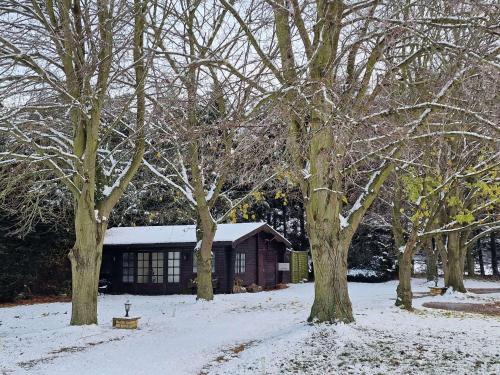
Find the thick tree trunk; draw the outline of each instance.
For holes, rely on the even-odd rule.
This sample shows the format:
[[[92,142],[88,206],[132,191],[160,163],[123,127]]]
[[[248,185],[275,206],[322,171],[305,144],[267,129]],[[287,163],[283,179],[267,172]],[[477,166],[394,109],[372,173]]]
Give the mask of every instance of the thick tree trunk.
[[[397,291],[396,306],[400,306],[407,310],[412,311],[412,298],[413,296],[411,286],[412,262],[413,255],[415,251],[417,238],[415,233],[410,238],[406,244],[403,252],[399,254],[398,258],[399,270],[398,268],[399,280]]]
[[[314,267],[315,283],[315,299],[309,317],[309,321],[329,322],[335,322],[339,321],[347,323],[354,321],[351,304],[348,293],[347,272],[347,256],[348,246],[342,246],[332,238],[326,239],[320,242],[315,235],[311,240],[312,255]]]
[[[437,252],[433,245],[432,239],[428,239],[426,242],[426,250],[427,254],[426,261],[426,275],[427,281],[432,281],[436,279],[438,273],[437,264]]]
[[[201,225],[198,225],[197,230],[198,245],[196,250],[197,272],[197,299],[201,299],[209,301],[213,299],[212,270],[212,248],[216,230],[217,227],[215,222],[209,217],[201,219]]]
[[[490,243],[491,255],[492,271],[493,275],[499,276],[498,261],[496,247],[496,235],[494,231],[492,231],[490,235]]]
[[[335,149],[336,145],[329,129],[322,126],[323,122],[315,113],[311,120],[311,127],[317,130],[310,142],[309,157],[311,169],[311,175],[307,182],[307,188],[304,193],[307,224],[314,269],[315,285],[315,297],[308,321],[331,322],[343,322],[348,323],[354,321],[351,304],[348,293],[347,274],[347,258],[350,241],[354,228],[343,226],[340,219],[340,212],[342,204],[339,194],[342,184],[339,172],[341,166],[335,164]],[[321,99],[317,99],[317,105],[322,106]]]
[[[106,223],[100,223],[96,220],[93,207],[84,207],[80,204],[75,213],[75,230],[76,240],[74,246],[69,254],[72,272],[72,306],[71,325],[80,325],[97,324],[97,306],[98,286],[102,255],[104,234],[106,229]]]
[[[455,291],[462,292],[466,292],[463,275],[464,273],[464,268],[465,252],[460,246],[460,236],[458,232],[453,232],[448,235],[447,258],[447,267],[448,277],[447,275],[445,286],[451,288]]]

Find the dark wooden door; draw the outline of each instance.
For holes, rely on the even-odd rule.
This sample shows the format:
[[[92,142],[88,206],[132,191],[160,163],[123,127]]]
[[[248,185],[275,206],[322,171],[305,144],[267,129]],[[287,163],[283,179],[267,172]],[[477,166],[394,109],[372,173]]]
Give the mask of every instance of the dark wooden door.
[[[136,289],[138,293],[153,294],[160,294],[165,292],[165,255],[163,251],[149,251],[145,252],[138,252],[136,260]]]
[[[265,283],[264,287],[268,288],[272,288],[276,285],[277,263],[277,251],[274,249],[268,247],[264,255],[264,275]]]

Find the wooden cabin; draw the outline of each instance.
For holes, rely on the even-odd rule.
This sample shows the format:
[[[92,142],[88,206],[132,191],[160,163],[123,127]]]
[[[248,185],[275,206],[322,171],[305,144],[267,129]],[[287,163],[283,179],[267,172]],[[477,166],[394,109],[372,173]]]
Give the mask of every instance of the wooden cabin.
[[[194,251],[196,243],[195,225],[174,225],[170,226],[120,227],[108,229],[105,237],[101,273],[101,278],[110,282],[108,291],[112,293],[161,294],[196,293],[195,283],[197,272]],[[254,223],[218,224],[213,245],[213,284],[215,293],[231,293],[236,280],[243,287],[254,283],[266,289],[274,288],[278,283],[288,283],[290,279],[290,252],[286,250],[292,246],[283,236],[267,224]]]

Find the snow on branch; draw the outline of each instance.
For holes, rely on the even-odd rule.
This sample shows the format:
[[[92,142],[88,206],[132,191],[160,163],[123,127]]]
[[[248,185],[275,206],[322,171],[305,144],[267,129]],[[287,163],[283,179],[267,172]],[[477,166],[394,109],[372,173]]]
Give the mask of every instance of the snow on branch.
[[[156,168],[146,160],[143,160],[145,166],[154,174],[170,186],[173,187],[183,194],[186,199],[195,207],[198,206],[193,196],[193,192],[189,186],[182,187],[178,184],[173,181],[170,177],[163,174]]]

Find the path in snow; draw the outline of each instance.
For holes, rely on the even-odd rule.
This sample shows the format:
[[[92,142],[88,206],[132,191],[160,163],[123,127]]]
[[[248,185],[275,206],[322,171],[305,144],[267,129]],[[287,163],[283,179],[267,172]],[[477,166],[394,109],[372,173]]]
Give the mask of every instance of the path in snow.
[[[351,283],[349,287],[356,319],[356,324],[310,326],[305,322],[313,297],[313,284],[294,285],[284,290],[253,294],[217,295],[214,302],[196,302],[193,296],[102,296],[99,302],[100,326],[82,327],[68,327],[71,306],[67,302],[0,309],[0,374],[165,374],[169,375],[200,374],[383,374],[440,374],[453,372],[457,374],[500,374],[500,322],[498,318],[421,308],[421,304],[429,301],[482,303],[500,300],[500,294],[478,295],[453,295],[419,298],[414,301],[417,312],[409,313],[393,307],[396,282],[379,284]],[[127,298],[132,302],[132,314],[141,315],[140,329],[136,331],[111,329],[111,318],[123,313],[123,303]],[[499,287],[500,283],[469,281],[466,285],[477,288]],[[426,284],[421,280],[413,280],[415,291],[426,291]]]

